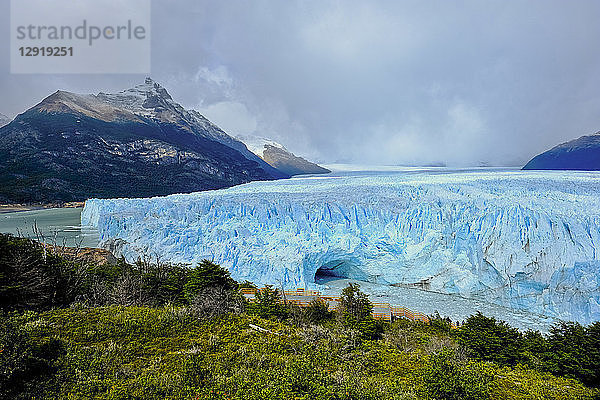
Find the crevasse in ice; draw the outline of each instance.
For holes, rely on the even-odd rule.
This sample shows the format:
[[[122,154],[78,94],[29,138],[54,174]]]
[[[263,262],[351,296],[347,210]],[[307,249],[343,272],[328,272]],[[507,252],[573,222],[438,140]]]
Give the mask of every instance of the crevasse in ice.
[[[227,189],[147,199],[89,199],[82,214],[82,225],[98,226],[103,245],[132,260],[145,255],[172,262],[193,263],[206,258],[228,267],[235,279],[293,287],[314,287],[315,276],[329,275],[386,284],[412,284],[422,282],[430,290],[484,299],[489,302],[583,323],[600,320],[600,258],[596,250],[600,245],[600,173],[510,171],[462,172],[412,171],[299,178],[269,182],[255,182]]]

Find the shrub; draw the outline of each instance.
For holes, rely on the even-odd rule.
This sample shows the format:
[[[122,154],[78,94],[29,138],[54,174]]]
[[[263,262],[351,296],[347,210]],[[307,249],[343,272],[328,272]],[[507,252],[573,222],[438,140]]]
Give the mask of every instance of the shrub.
[[[499,368],[490,363],[475,362],[449,351],[431,357],[417,350],[409,355],[384,342],[353,340],[356,331],[352,329],[339,330],[326,324],[297,328],[288,323],[240,315],[229,314],[218,319],[191,318],[189,308],[171,307],[158,308],[112,306],[108,307],[58,309],[15,319],[11,329],[5,331],[18,334],[18,344],[9,359],[20,359],[14,355],[32,354],[46,372],[37,376],[30,367],[18,369],[30,371],[19,376],[15,390],[8,395],[0,394],[1,399],[148,399],[165,400],[188,399],[347,399],[477,399],[591,399],[595,392],[577,382],[518,368]],[[422,348],[433,328],[407,320],[396,327],[404,331],[411,328]],[[46,355],[49,349],[61,349],[58,358]],[[0,358],[0,370],[11,362]],[[22,356],[17,365],[26,365]],[[60,342],[49,347],[55,338]]]
[[[195,316],[202,318],[210,318],[231,313],[240,313],[244,311],[246,303],[244,297],[235,291],[223,289],[225,288],[218,286],[216,287],[209,287],[202,289],[192,301],[189,308]]]
[[[305,317],[309,322],[316,323],[324,321],[329,320],[333,317],[333,312],[329,310],[329,306],[324,300],[317,298],[313,299],[304,310]]]
[[[17,238],[8,234],[0,234],[0,309],[9,310],[19,310],[30,309],[41,310],[68,305],[76,299],[82,292],[84,284],[84,272],[81,265],[66,260],[44,249],[43,246],[29,239]]]
[[[0,318],[0,398],[7,399],[27,399],[40,397],[53,381],[57,370],[56,361],[63,352],[64,346],[60,340],[53,338],[46,338],[40,341],[34,342],[28,333],[23,327],[25,318],[2,314]]]
[[[431,357],[427,363],[423,375],[425,386],[425,390],[429,398],[437,399],[458,400],[480,400],[489,398],[490,384],[493,380],[493,374],[483,366],[479,364],[460,359],[454,351],[446,350]]]

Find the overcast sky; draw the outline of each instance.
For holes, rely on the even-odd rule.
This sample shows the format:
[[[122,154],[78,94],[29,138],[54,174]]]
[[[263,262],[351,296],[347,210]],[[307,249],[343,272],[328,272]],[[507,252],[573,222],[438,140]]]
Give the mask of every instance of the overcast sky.
[[[561,142],[600,130],[600,1],[372,1],[242,1],[154,0],[152,4],[152,78],[165,86],[174,99],[186,107],[197,109],[232,135],[251,134],[273,138],[295,152],[321,162],[345,162],[369,164],[385,164],[520,165],[538,153]],[[11,75],[9,61],[9,1],[0,0],[0,61],[0,112],[14,117],[58,89],[84,93],[121,90],[143,81],[144,75]]]

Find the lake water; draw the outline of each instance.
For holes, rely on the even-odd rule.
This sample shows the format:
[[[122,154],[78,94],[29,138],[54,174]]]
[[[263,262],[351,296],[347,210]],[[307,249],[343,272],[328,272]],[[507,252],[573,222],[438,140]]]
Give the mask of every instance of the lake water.
[[[89,247],[98,247],[99,237],[97,230],[93,228],[81,226],[80,219],[82,208],[57,208],[53,209],[47,209],[6,213],[0,214],[0,233],[9,233],[19,236],[38,239],[47,243],[59,245]]]

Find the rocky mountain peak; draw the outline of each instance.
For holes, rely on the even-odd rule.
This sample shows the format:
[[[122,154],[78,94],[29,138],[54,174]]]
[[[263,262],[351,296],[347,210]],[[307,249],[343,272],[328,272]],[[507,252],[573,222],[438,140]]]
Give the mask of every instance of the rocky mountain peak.
[[[165,88],[148,77],[143,83],[117,93],[100,93],[96,96],[99,100],[104,101],[120,108],[126,109],[134,113],[144,115],[154,112],[161,112],[167,110],[174,112],[181,112],[183,109],[172,98]]]
[[[156,82],[149,77],[146,77],[144,83],[144,84],[137,85],[134,89],[141,90],[139,91],[144,91],[150,95],[156,95],[164,98],[168,100],[172,100],[172,98],[165,88],[161,86],[158,82]]]
[[[163,87],[157,82],[153,80],[149,77],[146,77],[144,83],[135,86],[122,92],[123,93],[138,93],[146,96],[147,98],[156,97],[163,99],[167,101],[172,101],[172,98],[165,88]]]
[[[38,111],[49,112],[73,112],[106,121],[112,121],[116,119],[137,120],[141,117],[146,117],[167,122],[180,122],[189,118],[184,108],[174,101],[165,88],[150,78],[146,78],[144,82],[133,87],[116,93],[80,94],[59,90],[47,97],[35,107]]]

